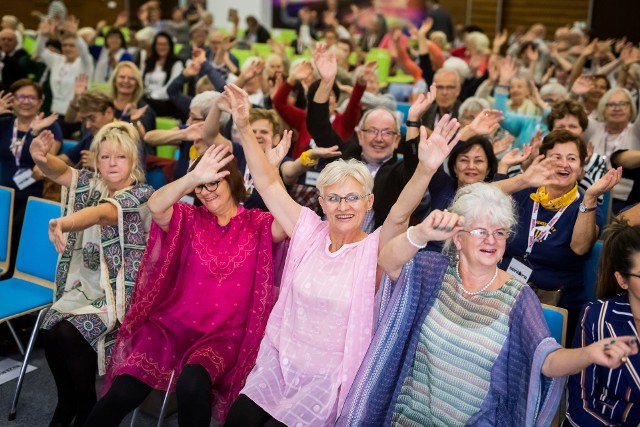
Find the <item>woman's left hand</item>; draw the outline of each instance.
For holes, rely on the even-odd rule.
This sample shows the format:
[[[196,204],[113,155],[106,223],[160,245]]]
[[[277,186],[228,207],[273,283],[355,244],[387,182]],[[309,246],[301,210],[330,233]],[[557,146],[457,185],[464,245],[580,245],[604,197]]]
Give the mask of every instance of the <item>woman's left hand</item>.
[[[429,171],[436,171],[449,155],[451,151],[460,139],[460,134],[458,133],[459,125],[458,121],[447,114],[445,114],[437,123],[431,135],[427,139],[427,131],[423,125],[420,129],[420,139],[418,147],[418,157],[421,164]]]
[[[628,357],[638,353],[638,344],[637,339],[633,336],[620,336],[622,337],[609,338],[598,341],[584,348],[591,362],[595,364],[613,369],[620,367],[623,363],[628,363]]]
[[[0,91],[0,114],[11,113],[14,102],[14,98],[13,93],[9,92],[8,91],[5,95],[4,91]]]
[[[500,126],[500,122],[504,119],[502,112],[499,110],[491,110],[487,109],[480,112],[474,119],[469,126],[475,135],[488,135],[494,132]]]
[[[195,180],[195,185],[210,183],[218,181],[222,179],[230,173],[229,171],[219,171],[233,159],[233,155],[229,153],[229,147],[225,145],[221,144],[217,146],[213,145],[207,149],[198,163],[190,173]]]
[[[618,167],[617,169],[612,168],[602,177],[586,190],[585,196],[592,196],[596,198],[609,191],[616,185],[620,182],[622,174],[622,167]]]
[[[49,222],[48,234],[50,240],[53,244],[55,248],[58,253],[62,253],[66,246],[66,237],[62,229],[62,225],[60,219],[53,218]]]

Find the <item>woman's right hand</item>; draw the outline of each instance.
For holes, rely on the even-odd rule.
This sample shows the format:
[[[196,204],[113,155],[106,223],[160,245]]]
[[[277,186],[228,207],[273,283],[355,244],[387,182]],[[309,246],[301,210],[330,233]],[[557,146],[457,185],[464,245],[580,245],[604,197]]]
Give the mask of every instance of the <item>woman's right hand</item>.
[[[331,82],[335,79],[337,72],[337,62],[335,54],[333,50],[328,49],[324,43],[317,43],[314,53],[314,63],[323,81]]]
[[[54,141],[54,137],[52,131],[45,130],[32,140],[30,147],[30,153],[33,159],[37,163],[47,163],[47,155],[50,151],[53,145]]]
[[[49,222],[48,235],[50,240],[53,244],[55,248],[58,253],[62,253],[66,246],[66,237],[62,229],[62,225],[60,219],[53,218]]]
[[[221,171],[219,170],[233,160],[233,156],[229,151],[229,146],[222,144],[217,146],[213,145],[207,149],[198,163],[190,173],[190,175],[194,180],[194,184],[197,185],[218,181],[222,179],[230,173],[229,171]]]
[[[5,95],[4,91],[0,91],[0,114],[11,113],[14,101],[14,98],[13,93],[9,92],[8,91]]]
[[[507,169],[515,165],[520,164],[529,158],[531,154],[532,150],[530,145],[527,144],[522,147],[522,152],[517,148],[515,148],[505,154],[501,160],[499,165],[503,165],[507,167]]]
[[[449,211],[445,209],[444,211],[434,210],[418,225],[412,230],[416,230],[411,237],[415,241],[420,244],[431,241],[443,241],[448,239],[463,229],[464,223],[464,217]]]
[[[437,123],[431,135],[427,138],[427,130],[423,125],[420,129],[420,141],[418,147],[418,155],[419,161],[428,171],[436,171],[443,163],[459,140],[460,136],[458,132],[459,124],[457,120],[446,114]]]

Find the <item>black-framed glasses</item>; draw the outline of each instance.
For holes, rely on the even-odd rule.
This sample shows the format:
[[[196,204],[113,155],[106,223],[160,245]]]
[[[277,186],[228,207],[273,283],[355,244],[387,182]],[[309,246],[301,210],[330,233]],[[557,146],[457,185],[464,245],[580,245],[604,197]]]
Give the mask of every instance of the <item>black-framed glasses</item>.
[[[633,277],[640,278],[640,275],[639,274],[635,274],[628,272],[624,272],[626,273],[621,273],[622,275],[629,276]]]
[[[461,232],[465,232],[477,238],[482,239],[487,239],[491,235],[497,240],[505,240],[509,237],[511,233],[507,230],[501,229],[495,230],[492,232],[486,229],[482,228],[471,230],[460,230]]]
[[[383,139],[390,139],[396,136],[397,132],[387,129],[380,130],[375,128],[365,128],[367,129],[362,129],[360,130],[369,136],[369,137],[374,138],[378,137],[379,134]]]
[[[322,198],[329,204],[336,205],[340,204],[343,200],[347,202],[347,204],[354,204],[363,199],[367,198],[371,194],[357,194],[351,193],[345,196],[340,196],[336,194],[330,194],[326,196],[319,196]]]
[[[194,190],[195,194],[199,194],[202,192],[203,188],[206,188],[208,192],[212,192],[218,189],[219,181],[215,181],[215,182],[201,184],[196,186]]]

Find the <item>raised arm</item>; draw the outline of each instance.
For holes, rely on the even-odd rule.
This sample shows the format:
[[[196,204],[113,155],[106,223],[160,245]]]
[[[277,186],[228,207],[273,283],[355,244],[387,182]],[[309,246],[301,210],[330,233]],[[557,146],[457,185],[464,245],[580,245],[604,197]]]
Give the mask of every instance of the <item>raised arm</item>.
[[[553,183],[553,171],[555,160],[551,158],[544,158],[544,155],[538,155],[533,161],[529,167],[525,171],[525,172],[514,177],[499,181],[492,182],[492,185],[498,186],[501,190],[507,194],[513,194],[524,189],[545,186]]]
[[[427,139],[427,130],[423,125],[420,129],[420,141],[418,145],[418,156],[419,162],[414,173],[391,209],[382,227],[380,238],[380,247],[397,235],[401,233],[406,229],[411,215],[419,204],[433,176],[449,155],[452,149],[460,139],[458,132],[459,124],[456,119],[450,119],[450,115],[445,115],[436,125],[432,134]]]
[[[180,145],[184,141],[193,141],[201,137],[203,127],[205,123],[203,122],[199,122],[191,125],[186,128],[182,129],[177,128],[168,130],[153,130],[145,133],[144,137],[144,141],[151,146],[168,145]]]
[[[48,130],[44,130],[31,142],[30,149],[30,153],[37,166],[45,176],[60,185],[67,187],[71,186],[73,177],[71,169],[65,162],[51,153],[55,140],[52,132]]]
[[[48,233],[50,239],[58,253],[62,253],[66,245],[66,233],[73,231],[82,231],[94,225],[117,225],[118,219],[118,211],[115,205],[111,203],[102,203],[96,206],[93,206],[82,209],[70,215],[55,219],[50,219]]]
[[[213,103],[205,120],[204,125],[201,129],[202,137],[208,145],[226,145],[231,151],[232,147],[232,142],[229,140],[220,133],[220,119],[222,112],[231,109],[221,95]]]
[[[173,205],[179,201],[182,197],[192,192],[196,186],[221,180],[230,173],[227,171],[220,171],[220,169],[230,162],[233,158],[228,147],[224,146],[210,146],[200,159],[198,163],[193,170],[182,177],[162,187],[153,193],[148,202],[148,206],[151,212],[153,220],[158,224],[163,231],[167,232],[173,212]]]
[[[292,235],[296,223],[300,215],[302,207],[293,200],[281,184],[277,173],[260,146],[249,123],[248,95],[241,89],[234,85],[227,85],[223,95],[228,101],[233,112],[233,118],[239,132],[248,167],[251,171],[255,187],[263,199],[269,210],[275,218],[272,228],[273,240],[278,241]]]

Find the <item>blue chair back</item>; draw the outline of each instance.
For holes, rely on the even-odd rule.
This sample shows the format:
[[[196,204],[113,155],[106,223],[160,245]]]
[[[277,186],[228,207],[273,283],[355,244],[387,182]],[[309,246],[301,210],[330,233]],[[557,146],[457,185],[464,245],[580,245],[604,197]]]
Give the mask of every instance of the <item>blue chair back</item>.
[[[68,140],[64,140],[61,148],[58,154],[65,154],[70,150],[77,145],[77,142],[75,141]]]
[[[602,251],[602,241],[597,241],[591,251],[585,263],[583,272],[584,276],[585,297],[587,302],[592,302],[597,300],[596,291],[596,283],[599,263]]]
[[[7,187],[0,186],[0,276],[7,270],[9,264],[12,220],[14,200],[14,190]]]
[[[562,308],[551,306],[544,304],[542,304],[543,313],[552,337],[559,343],[564,346],[566,345],[566,332],[568,311]]]
[[[25,274],[48,282],[54,283],[58,255],[48,236],[48,227],[50,219],[60,217],[61,213],[60,204],[43,199],[30,197],[27,204],[18,250],[14,278]]]
[[[604,224],[608,224],[609,222],[610,215],[611,211],[611,193],[612,192],[608,191],[603,194],[603,202],[602,204],[598,206],[598,208],[601,212],[602,216],[604,219]]]

